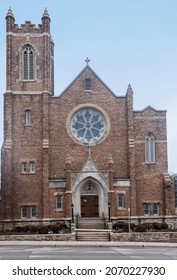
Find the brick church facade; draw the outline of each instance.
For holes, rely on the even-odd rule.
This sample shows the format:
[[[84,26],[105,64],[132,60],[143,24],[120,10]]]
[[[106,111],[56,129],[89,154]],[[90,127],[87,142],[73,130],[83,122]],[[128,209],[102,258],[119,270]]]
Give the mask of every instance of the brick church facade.
[[[50,32],[50,19],[47,10],[44,11],[41,24],[37,27],[28,20],[19,27],[15,22],[13,13],[10,8],[6,16],[7,48],[7,72],[6,90],[4,97],[4,142],[2,148],[2,176],[0,221],[6,229],[22,223],[48,223],[62,220],[70,222],[73,217],[98,217],[113,221],[118,220],[127,220],[129,216],[133,222],[150,221],[163,221],[172,222],[175,218],[174,191],[173,185],[168,174],[167,152],[166,110],[157,110],[149,106],[139,111],[133,110],[133,91],[129,84],[126,94],[122,96],[116,96],[91,68],[87,58],[85,67],[65,90],[58,96],[54,96],[54,45]]]

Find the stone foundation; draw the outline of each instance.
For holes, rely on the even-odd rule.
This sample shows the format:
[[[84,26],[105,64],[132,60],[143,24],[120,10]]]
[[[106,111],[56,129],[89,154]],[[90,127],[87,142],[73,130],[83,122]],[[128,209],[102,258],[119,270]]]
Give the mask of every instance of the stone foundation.
[[[110,235],[111,241],[116,242],[177,242],[177,232],[147,232],[145,233],[110,233]]]
[[[45,234],[23,235],[0,235],[0,241],[75,241],[75,233],[70,233],[72,234]]]
[[[110,233],[110,240],[113,242],[164,242],[177,243],[177,232],[152,232],[150,233]],[[68,234],[47,234],[21,235],[0,235],[0,241],[75,241],[75,232]]]

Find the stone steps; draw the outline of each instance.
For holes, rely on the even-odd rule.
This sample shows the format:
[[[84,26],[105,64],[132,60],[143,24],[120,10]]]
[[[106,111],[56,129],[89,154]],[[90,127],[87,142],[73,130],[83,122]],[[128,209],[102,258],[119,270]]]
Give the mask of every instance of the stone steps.
[[[98,218],[96,219],[83,218],[85,219],[80,219],[78,222],[78,228],[81,229],[105,229],[105,224],[104,220]]]
[[[79,241],[95,241],[99,242],[100,241],[105,242],[110,241],[110,231],[106,230],[92,230],[94,229],[89,230],[77,229],[76,232],[76,240]]]
[[[78,222],[78,226],[76,230],[76,240],[81,241],[110,241],[110,231],[105,229],[105,221],[99,218],[80,218]]]

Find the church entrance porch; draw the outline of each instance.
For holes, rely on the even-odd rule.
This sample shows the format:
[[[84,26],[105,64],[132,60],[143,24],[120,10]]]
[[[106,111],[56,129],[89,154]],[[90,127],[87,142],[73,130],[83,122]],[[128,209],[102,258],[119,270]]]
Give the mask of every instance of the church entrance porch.
[[[81,195],[81,217],[98,217],[99,215],[99,199],[98,195]]]
[[[76,217],[83,218],[108,218],[108,194],[109,190],[108,183],[108,178],[107,173],[103,174],[98,170],[90,158],[89,158],[84,165],[81,171],[77,174],[71,173],[72,182],[71,183],[72,198],[73,208],[73,213]]]

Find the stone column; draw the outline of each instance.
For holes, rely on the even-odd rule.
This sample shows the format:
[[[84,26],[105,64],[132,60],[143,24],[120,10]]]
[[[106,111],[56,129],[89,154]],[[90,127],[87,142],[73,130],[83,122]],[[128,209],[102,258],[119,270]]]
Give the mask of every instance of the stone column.
[[[132,216],[136,216],[137,214],[137,205],[136,186],[136,182],[135,159],[135,141],[134,130],[133,111],[133,92],[131,87],[129,84],[126,95],[127,99],[127,117],[128,137],[128,145],[129,163],[129,167],[130,187],[130,200],[129,205],[127,205],[130,210],[130,215]]]
[[[113,168],[114,168],[113,164],[113,160],[112,155],[109,155],[108,158],[108,162],[109,178],[109,184],[108,201],[108,219],[109,217],[109,213],[110,215],[110,217],[115,216],[114,198],[115,194],[113,188]],[[109,212],[110,210],[110,213]]]
[[[65,200],[65,217],[68,218],[72,219],[72,199],[71,182],[71,160],[70,155],[67,155],[65,165],[66,182]]]
[[[165,212],[164,214],[167,216],[171,216],[175,215],[175,203],[174,186],[173,182],[170,177],[168,173],[164,174],[164,200],[165,208],[164,206]]]

